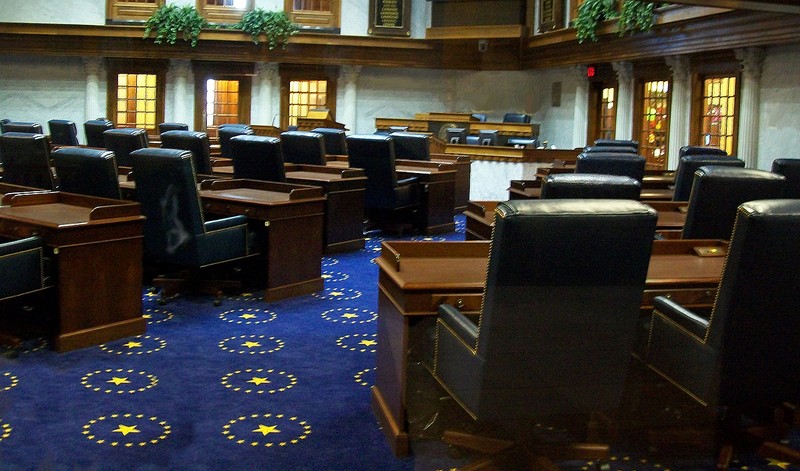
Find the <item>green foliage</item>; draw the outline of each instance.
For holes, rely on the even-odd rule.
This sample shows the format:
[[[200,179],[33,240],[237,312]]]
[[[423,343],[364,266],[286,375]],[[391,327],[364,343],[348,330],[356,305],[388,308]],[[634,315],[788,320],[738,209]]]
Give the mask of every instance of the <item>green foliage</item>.
[[[234,25],[233,28],[242,30],[250,35],[254,44],[259,44],[259,39],[262,33],[266,36],[267,43],[270,50],[274,49],[279,45],[284,49],[286,48],[290,37],[297,34],[299,29],[290,19],[288,15],[282,11],[267,11],[260,8],[257,8],[246,13],[240,22]]]
[[[144,38],[148,38],[153,30],[156,34],[154,42],[160,44],[165,41],[169,44],[176,44],[179,34],[184,41],[190,42],[192,47],[196,46],[201,29],[210,26],[206,19],[198,12],[194,6],[188,5],[180,7],[173,4],[167,4],[160,7],[147,21],[145,25]]]
[[[617,18],[617,28],[620,36],[637,31],[647,31],[652,27],[655,21],[655,10],[659,4],[640,0],[624,0],[620,11],[616,10],[616,0],[585,0],[579,9],[577,17],[573,22],[578,40],[581,44],[585,40],[597,41],[596,31],[601,21]]]

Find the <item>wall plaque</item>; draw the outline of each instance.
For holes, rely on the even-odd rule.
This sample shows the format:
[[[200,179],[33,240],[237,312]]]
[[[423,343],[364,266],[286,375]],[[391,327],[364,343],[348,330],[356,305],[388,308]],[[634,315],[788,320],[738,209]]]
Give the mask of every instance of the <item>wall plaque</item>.
[[[411,0],[370,0],[369,5],[369,16],[370,14],[368,34],[373,35],[398,36],[410,36],[410,20]]]

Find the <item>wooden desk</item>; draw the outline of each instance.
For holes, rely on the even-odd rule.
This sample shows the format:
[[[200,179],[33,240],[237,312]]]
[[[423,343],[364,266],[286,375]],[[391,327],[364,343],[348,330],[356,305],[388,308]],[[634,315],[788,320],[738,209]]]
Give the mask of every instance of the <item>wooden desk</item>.
[[[511,180],[509,188],[509,199],[539,199],[541,192],[542,178],[538,177],[536,179],[526,180]],[[657,201],[667,201],[671,199],[673,190],[668,188],[641,188],[639,200],[644,202]]]
[[[512,137],[530,137],[539,135],[540,127],[538,123],[481,122],[468,113],[417,113],[414,118],[376,118],[375,123],[376,130],[387,131],[394,127],[407,127],[409,132],[430,132],[441,139],[445,139],[446,128],[457,127],[466,128],[469,134],[477,134],[482,130],[497,130],[499,135],[505,138]]]
[[[428,341],[425,330],[434,324],[439,304],[446,303],[456,305],[466,312],[476,312],[480,310],[487,268],[490,241],[468,241],[464,242],[383,242],[381,255],[377,260],[379,271],[379,290],[377,335],[378,339],[375,384],[372,388],[372,406],[393,451],[398,457],[409,453],[409,435],[407,427],[408,397],[408,357]],[[692,253],[693,246],[712,246],[724,253],[727,243],[719,241],[655,241],[642,300],[643,313],[652,310],[652,296],[669,294],[677,301],[692,307],[711,305],[722,272],[724,257],[700,257]]]
[[[325,196],[325,214],[323,232],[323,249],[325,253],[331,253],[359,249],[365,247],[364,230],[364,206],[366,186],[366,178],[362,169],[350,168],[341,168],[311,165],[285,164],[285,176],[288,183],[318,186],[322,188]]]
[[[324,205],[325,201],[322,188],[310,186],[249,180],[206,180],[200,184],[200,194],[204,212],[223,216],[243,214],[252,222],[259,235],[261,256],[265,267],[265,301],[271,301],[306,294],[322,290],[324,283],[321,275]]]
[[[54,329],[54,347],[59,353],[145,333],[146,322],[142,315],[142,280],[143,218],[138,203],[134,203],[58,192],[37,192],[26,193],[5,193],[0,208],[0,234],[12,238],[22,238],[37,234],[53,252],[56,263],[58,306],[57,324]],[[7,191],[10,187],[3,185],[2,191]]]
[[[547,163],[551,164],[555,162],[571,164],[575,162],[581,149],[542,149],[518,148],[507,146],[489,146],[458,144],[447,144],[444,152],[448,154],[461,154],[469,156],[473,160],[486,160],[512,162],[539,163]]]

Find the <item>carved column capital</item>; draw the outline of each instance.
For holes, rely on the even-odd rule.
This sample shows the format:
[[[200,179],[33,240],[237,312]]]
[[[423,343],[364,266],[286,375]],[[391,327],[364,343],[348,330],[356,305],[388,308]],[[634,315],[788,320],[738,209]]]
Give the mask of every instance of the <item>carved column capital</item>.
[[[170,71],[175,77],[188,78],[192,71],[191,66],[191,61],[184,59],[171,59],[170,62]]]
[[[270,82],[274,81],[279,75],[278,64],[270,62],[256,62],[255,67],[255,73],[258,77]]]
[[[612,64],[613,70],[617,73],[618,81],[627,83],[633,80],[633,65],[631,62],[623,61],[613,62]]]
[[[762,48],[751,47],[749,48],[739,49],[735,50],[736,59],[739,60],[745,78],[756,79],[760,79],[762,73],[762,69],[765,53]]]
[[[690,70],[690,59],[686,56],[678,55],[676,56],[666,56],[665,61],[672,72],[673,81],[680,81],[687,80]]]
[[[85,71],[87,76],[97,76],[101,74],[103,69],[104,64],[104,60],[102,58],[94,57],[82,57]]]
[[[340,71],[340,79],[346,84],[355,84],[361,71],[362,66],[343,66]]]
[[[581,82],[588,81],[587,72],[587,66],[582,64],[574,65],[570,70],[571,75],[580,83]]]

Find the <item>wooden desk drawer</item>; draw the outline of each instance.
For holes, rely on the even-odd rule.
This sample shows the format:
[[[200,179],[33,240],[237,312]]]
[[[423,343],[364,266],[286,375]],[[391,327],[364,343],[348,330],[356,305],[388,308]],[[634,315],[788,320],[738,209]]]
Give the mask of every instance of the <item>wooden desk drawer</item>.
[[[715,300],[717,290],[716,287],[710,288],[683,289],[645,290],[641,306],[644,309],[652,309],[653,306],[652,299],[657,296],[664,296],[669,298],[687,308],[706,307],[712,307]]]
[[[465,312],[480,312],[482,301],[482,294],[467,293],[461,294],[441,294],[433,293],[430,298],[431,302],[431,310],[435,312],[440,304],[450,304]]]

